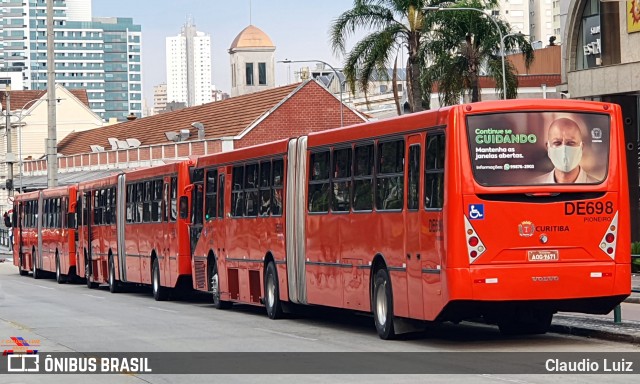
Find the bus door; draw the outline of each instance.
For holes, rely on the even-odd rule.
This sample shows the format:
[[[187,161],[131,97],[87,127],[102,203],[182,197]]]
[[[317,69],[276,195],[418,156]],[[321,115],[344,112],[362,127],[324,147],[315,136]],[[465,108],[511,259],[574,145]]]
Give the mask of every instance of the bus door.
[[[442,305],[441,288],[441,269],[444,250],[444,223],[443,218],[444,196],[445,138],[444,131],[428,132],[426,139],[424,169],[424,204],[421,239],[422,259],[423,291],[425,307],[424,309],[425,319],[434,319],[440,311]]]
[[[204,192],[204,169],[195,169],[193,177],[193,183],[194,187],[192,191],[192,214],[190,232],[191,250],[194,251],[203,228]]]
[[[407,168],[406,175],[406,195],[407,208],[405,212],[405,250],[406,264],[409,317],[422,319],[424,316],[423,312],[422,269],[421,238],[421,218],[419,206],[420,196],[420,175],[421,153],[421,135],[411,135],[406,142],[407,147],[405,152]]]
[[[13,251],[14,257],[18,257],[19,264],[21,268],[26,269],[26,263],[23,263],[24,258],[23,253],[23,238],[24,212],[24,206],[22,202],[14,202],[13,211],[13,226],[11,229],[13,232],[14,238]],[[17,253],[15,252],[17,247]]]
[[[174,281],[177,277],[178,273],[178,260],[175,256],[179,253],[180,246],[177,235],[177,223],[174,221],[176,216],[171,217],[171,176],[164,176],[163,181],[162,220],[165,230],[163,231],[162,260],[161,275],[164,275],[164,280],[161,277],[161,281]]]
[[[82,204],[83,212],[83,225],[84,242],[83,242],[86,259],[85,271],[85,278],[89,278],[92,273],[93,269],[92,248],[92,231],[91,214],[93,207],[92,191],[88,191],[83,193],[83,206]]]

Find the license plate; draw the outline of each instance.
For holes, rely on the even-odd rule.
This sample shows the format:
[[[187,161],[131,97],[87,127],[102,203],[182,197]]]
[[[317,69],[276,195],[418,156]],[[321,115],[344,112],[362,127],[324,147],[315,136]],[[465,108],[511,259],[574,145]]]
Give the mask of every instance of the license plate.
[[[528,261],[533,262],[537,262],[558,261],[559,259],[559,250],[532,250],[528,252]]]

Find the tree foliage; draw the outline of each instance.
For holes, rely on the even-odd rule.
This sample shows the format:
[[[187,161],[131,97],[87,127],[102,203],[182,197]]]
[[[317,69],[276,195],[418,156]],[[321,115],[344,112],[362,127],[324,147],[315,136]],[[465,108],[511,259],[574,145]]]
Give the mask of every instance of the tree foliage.
[[[354,0],[353,7],[337,17],[330,26],[330,40],[334,53],[344,55],[343,71],[351,90],[361,89],[366,94],[373,75],[386,76],[388,67],[393,66],[394,70],[392,78],[396,78],[396,62],[400,52],[407,52],[406,80],[410,112],[414,112],[429,108],[432,85],[437,83],[441,105],[457,104],[463,95],[468,94],[472,101],[479,101],[481,92],[478,79],[484,73],[496,81],[496,91],[502,96],[503,83],[500,44],[500,32],[505,38],[505,52],[521,49],[527,68],[533,59],[533,49],[524,36],[512,34],[509,24],[487,14],[472,10],[442,11],[426,10],[427,7],[491,9],[497,8],[499,0],[467,0],[454,2],[438,0]],[[508,98],[516,98],[518,85],[514,67],[508,61],[504,64]],[[346,40],[361,29],[371,31],[346,52]],[[400,109],[397,96],[395,105]]]
[[[457,11],[439,11],[427,15],[427,23],[432,29],[431,38],[426,40],[423,47],[432,64],[425,69],[425,81],[438,84],[439,96],[441,105],[457,104],[462,96],[468,95],[472,102],[481,101],[481,89],[478,78],[484,74],[495,81],[497,93],[503,98],[502,54],[501,49],[501,33],[504,38],[505,53],[518,49],[522,52],[526,68],[530,65],[534,58],[532,46],[522,34],[512,32],[509,24],[496,17],[473,10],[461,10]],[[509,61],[505,59],[505,70],[507,98],[516,98],[518,83],[515,69]],[[457,2],[449,8],[495,9],[498,4],[498,0],[471,0]]]
[[[442,3],[436,0],[354,0],[353,8],[342,13],[332,24],[330,30],[330,40],[335,54],[346,54],[343,70],[347,81],[353,91],[356,87],[366,92],[373,73],[386,74],[386,69],[396,59],[400,49],[405,49],[408,54],[406,65],[408,96],[411,111],[420,111],[427,107],[430,97],[423,98],[424,93],[421,84],[421,74],[425,64],[420,48],[429,31],[426,27],[424,6]],[[359,41],[350,51],[346,52],[346,40],[360,29],[372,31]]]

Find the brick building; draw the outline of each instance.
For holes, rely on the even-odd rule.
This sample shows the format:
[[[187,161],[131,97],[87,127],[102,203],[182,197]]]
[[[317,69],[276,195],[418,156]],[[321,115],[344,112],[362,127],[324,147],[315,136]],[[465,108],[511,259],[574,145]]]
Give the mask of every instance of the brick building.
[[[149,166],[190,157],[230,150],[338,127],[341,121],[340,100],[313,79],[304,82],[271,89],[176,111],[133,120],[89,131],[72,133],[58,144],[58,183],[62,185],[97,177],[123,169]],[[46,159],[24,162],[23,183],[26,191],[46,187]],[[364,115],[342,104],[342,117],[346,126],[367,121]]]

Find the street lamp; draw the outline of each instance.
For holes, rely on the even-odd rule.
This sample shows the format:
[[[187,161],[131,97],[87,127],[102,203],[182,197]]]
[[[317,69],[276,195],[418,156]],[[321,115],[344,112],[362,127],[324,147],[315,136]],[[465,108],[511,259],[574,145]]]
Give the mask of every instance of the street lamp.
[[[44,100],[44,99],[40,98],[38,99],[33,99],[26,102],[21,108],[18,114],[12,116],[18,116],[18,119],[16,123],[18,131],[17,130],[18,136],[18,142],[19,158],[18,162],[19,166],[19,174],[20,180],[19,189],[22,194],[23,190],[23,183],[22,179],[23,175],[23,167],[22,144],[22,119],[30,114],[22,115],[25,109],[30,103],[36,102],[34,105]]]
[[[456,11],[460,10],[465,11],[475,11],[479,12],[489,18],[494,24],[500,35],[501,49],[502,78],[503,82],[503,99],[507,99],[506,76],[505,66],[504,47],[504,41],[502,33],[499,25],[493,16],[484,12],[483,10],[477,8],[463,7],[458,7],[448,8],[440,7],[428,6],[423,8],[426,11]]]
[[[291,60],[286,59],[277,62],[282,63],[288,63],[286,64],[295,63],[303,63],[316,62],[321,63],[329,67],[334,72],[340,87],[340,124],[341,128],[344,124],[343,117],[343,99],[342,95],[343,91],[343,86],[338,74],[337,70],[332,66],[326,62],[321,60]]]
[[[15,161],[13,156],[11,138],[10,105],[11,93],[10,95],[11,88],[8,84],[5,89],[5,102],[6,104],[5,109],[6,121],[5,125],[6,141],[6,150],[5,161],[7,169],[6,189],[7,189],[8,196],[13,196],[13,165]]]

